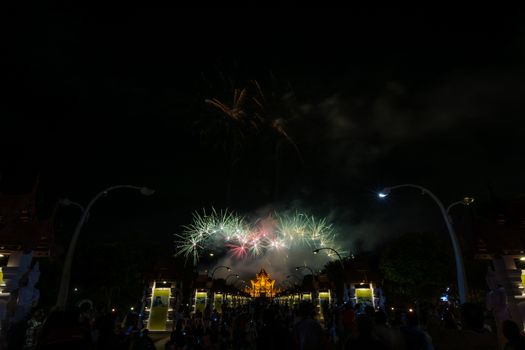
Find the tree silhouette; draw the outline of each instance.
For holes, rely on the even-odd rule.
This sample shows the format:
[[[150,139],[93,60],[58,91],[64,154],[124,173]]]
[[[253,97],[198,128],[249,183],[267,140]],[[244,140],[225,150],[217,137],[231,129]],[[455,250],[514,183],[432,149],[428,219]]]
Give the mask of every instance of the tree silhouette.
[[[381,254],[380,263],[380,268],[385,278],[386,284],[391,296],[407,300],[437,298],[439,293],[442,288],[452,283],[454,277],[450,271],[454,271],[452,260],[451,249],[446,239],[431,233],[407,233],[390,242]]]

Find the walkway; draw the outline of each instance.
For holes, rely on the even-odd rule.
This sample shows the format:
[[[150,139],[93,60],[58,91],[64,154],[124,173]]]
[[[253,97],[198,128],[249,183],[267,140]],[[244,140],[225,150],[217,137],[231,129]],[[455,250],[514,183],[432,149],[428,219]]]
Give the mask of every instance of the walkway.
[[[150,336],[154,342],[156,350],[164,350],[165,346],[165,345],[170,339],[170,332],[152,332],[151,331]]]

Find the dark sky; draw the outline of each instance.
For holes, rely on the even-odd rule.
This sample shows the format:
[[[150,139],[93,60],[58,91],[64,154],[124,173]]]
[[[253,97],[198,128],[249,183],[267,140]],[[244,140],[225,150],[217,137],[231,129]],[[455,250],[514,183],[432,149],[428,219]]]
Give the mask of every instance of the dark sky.
[[[375,9],[252,9],[211,9],[129,10],[115,13],[81,10],[30,10],[12,12],[3,82],[8,91],[2,108],[1,155],[5,191],[13,190],[27,174],[40,173],[44,203],[65,196],[83,202],[105,187],[122,183],[146,185],[158,190],[154,198],[142,198],[130,193],[115,194],[100,204],[98,224],[93,218],[93,231],[151,235],[168,243],[193,212],[204,207],[228,207],[247,214],[271,208],[304,208],[316,215],[327,216],[352,237],[374,237],[371,242],[402,230],[444,230],[435,206],[409,190],[397,192],[386,203],[379,203],[373,194],[384,186],[410,182],[429,187],[447,203],[469,194],[486,202],[490,185],[500,196],[511,197],[525,194],[524,82],[525,30],[523,13],[512,9],[477,11]],[[299,150],[302,162],[290,142],[281,142],[278,155],[278,190],[275,186],[277,136],[269,130],[261,130],[242,140],[233,178],[230,174],[231,153],[221,151],[220,145],[228,144],[229,135],[212,123],[221,117],[203,103],[206,98],[232,99],[232,86],[242,87],[252,79],[259,80],[266,95],[282,107],[278,116]]]

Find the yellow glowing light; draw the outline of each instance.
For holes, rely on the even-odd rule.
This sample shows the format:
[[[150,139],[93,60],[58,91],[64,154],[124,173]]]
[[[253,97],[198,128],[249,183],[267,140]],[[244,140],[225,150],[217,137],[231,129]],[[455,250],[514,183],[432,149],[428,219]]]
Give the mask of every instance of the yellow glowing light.
[[[409,312],[412,313],[413,311],[413,309],[411,308],[409,308]]]
[[[472,197],[464,197],[463,202],[465,205],[469,205],[473,203],[476,200]]]
[[[161,283],[165,284],[168,282],[164,281]]]
[[[112,308],[111,311],[114,312],[117,310],[114,308]]]
[[[525,261],[525,257],[521,257],[520,260],[521,261]]]
[[[395,308],[393,307],[391,307],[391,310],[395,310]]]
[[[251,281],[251,287],[249,287],[245,290],[253,297],[259,297],[263,296],[268,297],[274,297],[277,292],[278,294],[278,289],[275,289],[275,280],[271,279],[270,275],[263,269],[258,273],[256,275],[256,279]]]

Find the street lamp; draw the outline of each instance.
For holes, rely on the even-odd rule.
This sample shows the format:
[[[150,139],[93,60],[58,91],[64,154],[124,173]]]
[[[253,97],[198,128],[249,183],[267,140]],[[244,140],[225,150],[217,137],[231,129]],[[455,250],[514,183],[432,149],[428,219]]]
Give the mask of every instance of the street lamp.
[[[230,277],[234,277],[239,278],[239,275],[237,274],[232,274],[228,275],[225,279],[225,283],[226,285],[228,284],[228,280]]]
[[[236,280],[233,284],[236,288],[239,282],[240,283],[242,287],[243,286],[247,287],[247,285],[246,281],[242,280]]]
[[[282,281],[283,286],[286,287],[285,283],[288,283],[288,285],[287,289],[293,289],[293,285],[290,280],[286,279]]]
[[[214,275],[217,270],[221,268],[224,268],[228,270],[226,271],[231,271],[231,268],[229,266],[219,265],[220,266],[216,266],[212,272],[211,277],[212,281],[214,276]]]
[[[415,188],[421,190],[423,194],[427,194],[437,203],[447,227],[450,239],[451,239],[455,258],[457,278],[459,297],[461,304],[465,303],[467,300],[467,289],[464,265],[463,262],[460,245],[455,232],[449,212],[452,207],[460,204],[465,205],[469,205],[474,202],[474,198],[470,197],[465,197],[462,201],[457,201],[449,205],[446,209],[441,201],[429,190],[421,186],[413,184],[401,184],[383,189],[378,195],[380,198],[384,198],[389,195],[392,190],[403,187]]]
[[[328,250],[332,251],[337,255],[342,268],[344,271],[344,266],[342,258],[338,251],[330,247],[321,247],[323,248],[318,248],[313,251],[313,254],[317,254],[322,250]]]
[[[82,213],[86,210],[85,209],[82,205],[67,198],[65,198],[59,200],[59,204],[65,206],[75,206],[80,209],[80,210]]]
[[[321,247],[323,248],[318,248],[313,251],[314,254],[318,254],[321,250],[329,250],[333,252],[337,255],[342,269],[343,277],[343,299],[346,303],[345,297],[347,288],[346,285],[346,278],[345,269],[342,257],[341,256],[338,251],[333,248],[329,247]]]
[[[301,269],[308,269],[311,273],[313,277],[314,275],[314,271],[309,267],[305,265],[306,266],[301,266],[295,267],[295,270],[298,271]]]
[[[127,185],[116,185],[105,189],[94,196],[85,208],[81,205],[68,199],[61,200],[60,203],[64,205],[74,205],[78,207],[82,210],[82,214],[75,228],[73,236],[69,245],[62,273],[61,280],[56,303],[56,308],[60,309],[64,309],[67,303],[72,264],[74,253],[81,230],[89,215],[91,208],[99,198],[107,195],[110,191],[118,189],[132,189],[140,191],[141,194],[147,196],[152,195],[155,191],[146,187],[142,187]]]
[[[316,285],[316,279],[314,271],[309,267],[305,265],[303,266],[299,266],[295,267],[295,270],[298,271],[304,269],[308,269],[311,273],[313,286],[315,290],[317,288]]]
[[[449,216],[449,219],[451,219],[450,216],[450,211],[454,206],[459,205],[464,205],[468,206],[473,203],[475,199],[472,197],[464,197],[462,200],[451,203],[447,208],[446,211]],[[452,223],[452,220],[451,221]]]

